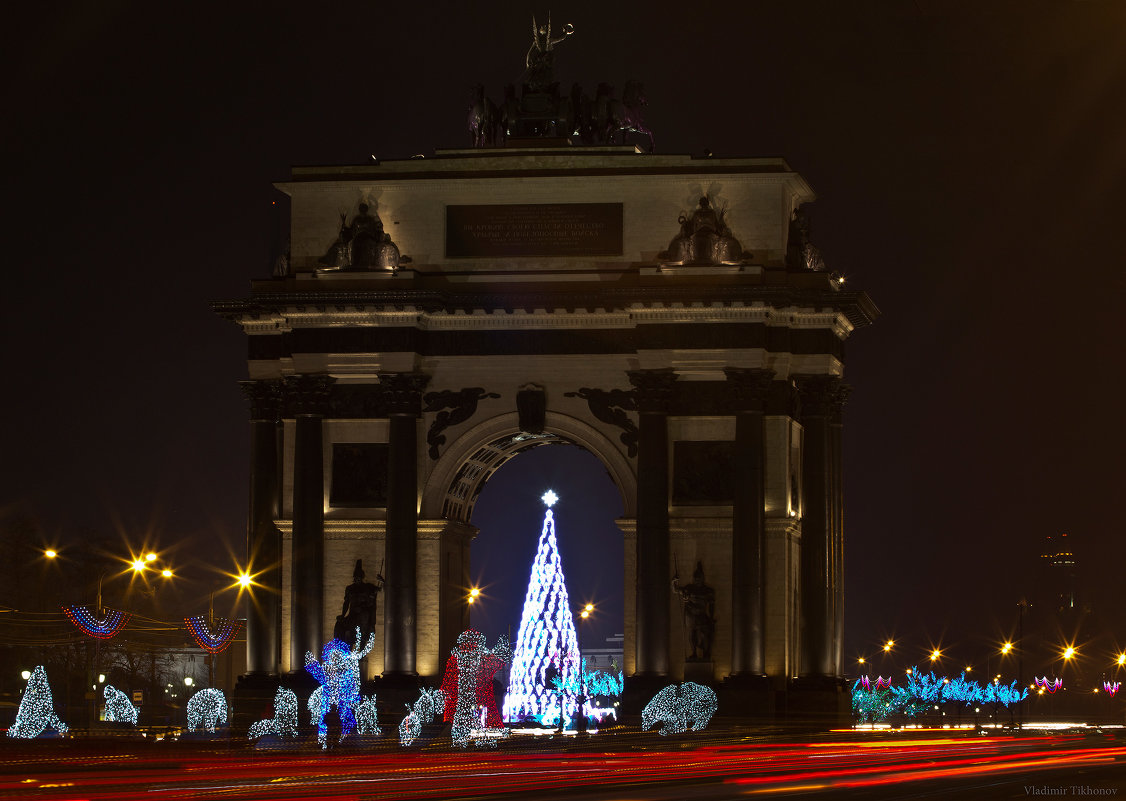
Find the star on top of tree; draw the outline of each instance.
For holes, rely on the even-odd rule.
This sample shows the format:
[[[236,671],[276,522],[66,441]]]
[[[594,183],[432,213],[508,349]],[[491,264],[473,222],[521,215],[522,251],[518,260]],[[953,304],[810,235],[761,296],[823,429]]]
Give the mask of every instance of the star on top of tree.
[[[540,498],[546,504],[548,508],[552,507],[554,503],[558,501],[559,497],[550,489]]]

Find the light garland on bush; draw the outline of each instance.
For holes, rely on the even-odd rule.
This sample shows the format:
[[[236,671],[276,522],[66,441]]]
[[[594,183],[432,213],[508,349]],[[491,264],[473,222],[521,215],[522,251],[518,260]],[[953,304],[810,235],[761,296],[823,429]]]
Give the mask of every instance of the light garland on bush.
[[[923,674],[915,667],[908,672],[904,687],[885,686],[881,680],[874,683],[865,675],[855,682],[852,689],[852,707],[861,722],[877,722],[895,715],[914,717],[935,705],[950,703],[966,706],[978,704],[994,704],[1008,707],[1026,698],[1028,694],[1027,688],[1017,688],[1015,681],[1008,685],[990,682],[983,686],[966,679],[964,672],[957,678],[937,678],[934,672]]]
[[[296,695],[291,689],[279,687],[275,695],[273,704],[274,718],[256,721],[250,728],[247,739],[253,740],[268,735],[276,735],[283,738],[296,738],[298,734],[298,722],[297,717],[298,703]]]
[[[111,639],[121,631],[129,620],[130,614],[125,612],[108,608],[103,608],[104,616],[100,618],[96,617],[87,606],[62,606],[63,610],[72,623],[88,636],[99,639]]]
[[[215,732],[216,723],[227,724],[228,705],[224,694],[221,690],[213,688],[204,688],[196,692],[189,700],[187,704],[187,719],[189,732],[195,731],[202,723],[207,732],[211,733]]]
[[[67,725],[60,720],[54,711],[52,694],[43,665],[37,666],[31,674],[21,698],[15,721],[7,732],[8,736],[23,739],[38,737],[48,729],[53,729],[60,734],[65,734],[68,730]]]
[[[104,721],[126,723],[136,726],[138,718],[139,710],[124,693],[107,684],[103,691],[105,702]]]
[[[647,731],[659,723],[665,724],[659,731],[660,735],[679,734],[689,730],[700,731],[705,728],[716,711],[718,706],[716,694],[711,688],[692,682],[686,682],[680,685],[671,685],[658,692],[646,705],[642,713],[642,730]]]

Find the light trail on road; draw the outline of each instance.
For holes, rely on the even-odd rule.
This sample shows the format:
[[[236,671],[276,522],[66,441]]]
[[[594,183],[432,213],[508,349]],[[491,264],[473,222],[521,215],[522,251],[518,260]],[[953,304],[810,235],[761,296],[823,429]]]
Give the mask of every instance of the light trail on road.
[[[119,752],[111,760],[88,744],[38,743],[31,753],[9,748],[0,770],[0,798],[33,797],[58,801],[109,799],[366,799],[518,798],[564,791],[592,797],[610,793],[617,798],[638,798],[648,790],[664,787],[707,785],[730,796],[822,792],[991,776],[1018,775],[1069,768],[1126,764],[1126,744],[1106,735],[1017,737],[975,736],[900,739],[886,733],[877,739],[843,735],[801,742],[729,742],[647,737],[605,738],[584,743],[582,750],[548,751],[551,741],[529,745],[520,752],[491,751],[405,750],[383,746],[367,752],[350,750],[271,752],[128,743],[108,745]]]

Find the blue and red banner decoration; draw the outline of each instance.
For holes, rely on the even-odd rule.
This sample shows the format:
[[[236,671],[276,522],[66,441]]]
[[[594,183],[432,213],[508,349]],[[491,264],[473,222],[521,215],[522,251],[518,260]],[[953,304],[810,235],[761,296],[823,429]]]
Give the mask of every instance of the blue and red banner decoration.
[[[102,609],[103,617],[99,619],[86,606],[65,606],[61,608],[71,621],[75,625],[88,636],[99,639],[110,639],[117,635],[124,627],[128,621],[130,614],[125,612],[107,608]]]
[[[242,622],[221,618],[215,618],[210,621],[202,615],[183,619],[187,629],[199,647],[211,654],[221,653],[231,645],[241,628]]]

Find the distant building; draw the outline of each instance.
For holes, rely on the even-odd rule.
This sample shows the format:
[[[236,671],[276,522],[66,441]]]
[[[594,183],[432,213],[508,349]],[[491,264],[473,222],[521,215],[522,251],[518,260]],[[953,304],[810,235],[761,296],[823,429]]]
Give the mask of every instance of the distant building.
[[[1076,589],[1078,568],[1076,557],[1073,548],[1074,539],[1066,533],[1046,536],[1040,552],[1040,566],[1044,581],[1041,586],[1047,604],[1058,613],[1064,613],[1078,608]]]

